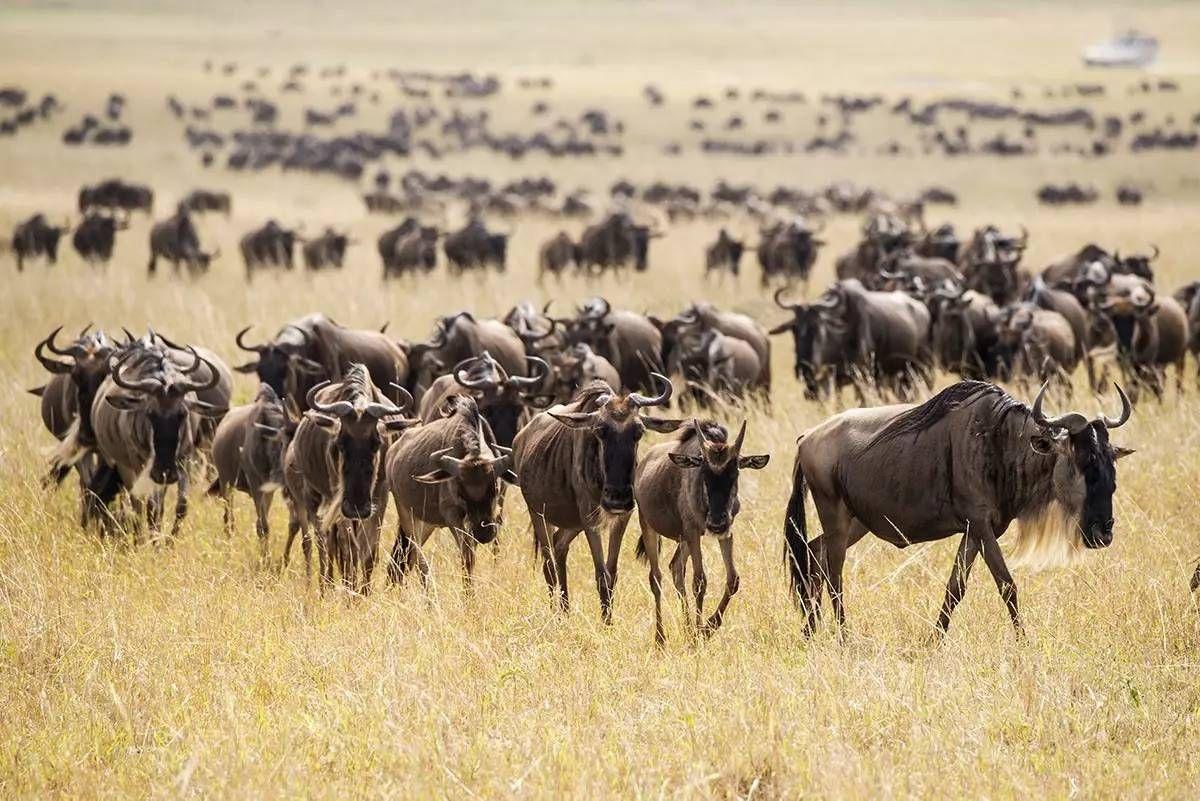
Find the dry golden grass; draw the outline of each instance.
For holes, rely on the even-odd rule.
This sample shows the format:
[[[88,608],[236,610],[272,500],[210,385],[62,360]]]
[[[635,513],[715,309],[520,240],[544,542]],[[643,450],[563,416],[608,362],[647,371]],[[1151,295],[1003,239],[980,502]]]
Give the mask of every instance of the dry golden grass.
[[[412,585],[365,599],[319,598],[294,567],[281,576],[257,568],[248,502],[238,500],[239,534],[225,538],[215,503],[199,500],[174,546],[137,548],[102,542],[77,530],[73,487],[48,497],[37,484],[49,439],[25,390],[42,380],[29,348],[54,325],[156,326],[237,359],[231,333],[252,320],[264,331],[314,308],[363,327],[390,320],[398,335],[423,337],[435,312],[463,307],[496,314],[521,297],[574,299],[601,290],[617,303],[669,313],[693,297],[778,319],[751,277],[734,288],[699,284],[700,252],[714,225],[677,226],[654,248],[652,273],[618,285],[535,287],[531,254],[556,223],[520,220],[509,278],[450,282],[442,276],[380,289],[372,246],[359,246],[343,276],[267,278],[247,288],[232,255],[197,284],[144,279],[146,222],[137,219],[106,275],[93,274],[68,253],[58,268],[16,274],[5,259],[0,348],[0,797],[991,797],[1195,797],[1200,787],[1200,611],[1185,589],[1200,543],[1197,532],[1198,392],[1141,407],[1119,440],[1140,452],[1121,464],[1115,546],[1066,569],[1018,577],[1029,640],[1016,643],[991,581],[980,568],[946,642],[934,646],[930,628],[954,552],[952,541],[901,552],[869,539],[852,550],[846,572],[850,633],[842,644],[828,630],[807,643],[784,589],[780,529],[795,435],[833,410],[802,401],[788,370],[790,344],[777,340],[775,407],[750,413],[750,448],[774,454],[770,467],[745,479],[736,535],[742,586],[721,633],[696,646],[668,597],[668,647],[655,649],[645,567],[625,555],[612,627],[603,627],[584,547],[571,558],[575,609],[565,617],[552,612],[519,510],[507,526],[498,555],[482,551],[475,597],[463,595],[453,548],[433,540],[434,593]],[[947,215],[963,227],[985,220],[1031,228],[1030,263],[1040,264],[1093,238],[1127,249],[1160,242],[1166,288],[1195,277],[1197,197],[1195,156],[939,161],[815,157],[755,160],[656,157],[661,132],[637,96],[645,79],[657,80],[674,100],[662,118],[683,129],[684,98],[728,85],[983,94],[1078,79],[1077,48],[1109,31],[1120,9],[1055,5],[928,4],[912,9],[719,5],[541,4],[501,12],[479,3],[455,11],[378,5],[360,14],[315,4],[144,7],[115,1],[81,10],[20,5],[0,11],[0,73],[4,80],[58,93],[73,106],[54,124],[0,143],[0,230],[37,209],[68,215],[79,183],[116,173],[155,184],[160,212],[194,183],[232,189],[234,218],[205,220],[203,233],[231,255],[238,233],[268,217],[349,224],[368,243],[385,223],[365,217],[351,187],[305,177],[202,175],[163,119],[163,95],[205,98],[223,84],[198,70],[205,57],[269,64],[346,62],[351,66],[474,67],[511,76],[549,71],[559,79],[556,108],[617,108],[637,145],[622,162],[501,162],[474,156],[444,164],[451,173],[550,174],[563,182],[605,185],[618,176],[683,178],[706,187],[719,176],[810,185],[845,177],[905,192],[934,181],[961,189],[965,204]],[[1157,3],[1137,16],[1164,38],[1168,72],[1181,76],[1186,92],[1137,102],[1196,113],[1200,9]],[[137,139],[128,151],[62,150],[57,132],[113,88],[128,93]],[[1030,200],[1037,182],[1072,177],[1097,183],[1107,198],[1085,211],[1041,211]],[[1108,190],[1123,178],[1155,186],[1142,210],[1117,210]],[[814,285],[830,280],[832,256],[854,240],[856,220],[835,221]],[[722,577],[715,549],[707,552],[711,602]],[[278,561],[285,514],[277,503],[272,554]],[[1122,89],[1130,77],[1106,73],[1100,79]]]

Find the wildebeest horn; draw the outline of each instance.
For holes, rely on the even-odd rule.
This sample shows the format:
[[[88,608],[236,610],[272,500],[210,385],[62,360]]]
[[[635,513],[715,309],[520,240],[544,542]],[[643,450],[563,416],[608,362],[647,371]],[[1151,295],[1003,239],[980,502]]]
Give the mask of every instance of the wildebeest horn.
[[[735,458],[739,454],[743,444],[747,426],[747,421],[743,419],[737,436],[732,447],[732,453]]]
[[[1147,261],[1152,262],[1158,259],[1160,255],[1160,251],[1157,245],[1152,243],[1151,247],[1153,252]]]
[[[476,362],[491,362],[490,354],[485,351],[483,355],[470,357],[459,362],[452,371],[455,381],[465,388],[482,390],[493,389],[497,386],[499,382],[488,378],[474,379],[469,378],[465,369],[467,365]]]
[[[161,381],[155,378],[145,378],[134,381],[125,378],[121,373],[125,362],[133,353],[128,353],[117,360],[111,371],[111,375],[114,382],[118,387],[131,391],[144,393],[153,391],[161,385]]]
[[[528,329],[522,326],[522,330],[515,331],[526,345],[533,345],[550,337],[556,332],[560,322],[554,318],[546,316],[550,323],[550,329],[544,333],[539,333]]]
[[[259,353],[265,348],[265,345],[246,345],[243,339],[245,334],[251,330],[252,326],[246,326],[238,332],[235,337],[235,341],[239,348],[245,351]]]
[[[70,349],[61,349],[57,347],[54,341],[58,333],[62,330],[63,326],[60,325],[59,327],[55,329],[45,341],[46,347],[54,354],[62,356],[72,356],[74,355]]]
[[[774,301],[780,308],[794,312],[804,308],[804,304],[798,303],[784,303],[781,299],[782,294],[786,291],[787,287],[779,287],[774,294]]]
[[[411,408],[414,399],[411,393],[404,387],[394,382],[389,382],[389,387],[396,391],[399,395],[399,401],[398,408],[402,411]]]
[[[193,346],[189,346],[187,350],[191,353],[194,359],[193,364],[183,372],[187,375],[196,373],[202,365],[208,367],[210,375],[206,381],[201,382],[185,381],[182,386],[184,392],[200,392],[215,388],[220,381],[221,377],[214,365],[199,355]]]
[[[306,402],[310,409],[336,418],[340,418],[352,412],[354,408],[353,404],[347,401],[339,401],[328,404],[322,403],[317,400],[316,395],[320,390],[331,384],[330,380],[325,380],[312,387],[306,395]]]
[[[589,307],[589,313],[585,316],[590,319],[602,319],[607,316],[611,311],[611,305],[608,300],[602,297],[595,298],[600,307],[598,308],[603,309],[597,313],[591,313],[593,307]]]
[[[79,333],[79,338],[86,336],[93,326],[94,323],[90,321]]]
[[[55,337],[61,330],[62,326],[59,326],[44,340],[38,343],[34,352],[35,357],[49,372],[57,374],[65,374],[71,372],[73,366],[64,362],[57,361],[46,356],[42,352],[43,347],[49,347],[52,352],[59,353],[52,344]],[[70,355],[67,352],[60,355]]]
[[[137,340],[137,337],[126,327],[122,325],[122,330],[128,341],[124,344],[131,344]]]
[[[1101,419],[1105,426],[1110,429],[1118,428],[1123,425],[1130,419],[1132,412],[1132,405],[1126,393],[1120,385],[1114,382],[1114,385],[1121,401],[1122,409],[1119,417],[1115,419],[1102,415]]]
[[[402,387],[394,383],[388,384],[401,393],[401,405],[396,405],[389,400],[368,403],[364,410],[365,414],[376,419],[388,416],[403,414],[404,409],[411,405],[412,397],[410,393]]]
[[[821,308],[832,309],[837,308],[840,304],[840,299],[834,295],[825,300],[818,300],[813,303]]]
[[[902,272],[892,272],[884,268],[880,268],[879,273],[880,277],[891,280],[903,280],[909,277],[909,276]]]
[[[692,422],[698,438],[702,444],[706,446],[710,444],[709,440],[704,433],[701,423],[695,418],[693,418]]]
[[[1042,409],[1044,398],[1049,383],[1048,379],[1041,387],[1036,397],[1031,410],[1031,415],[1035,422],[1047,428],[1052,428],[1064,429],[1071,434],[1077,434],[1088,426],[1089,422],[1086,417],[1076,412],[1070,412],[1054,418],[1047,418]]]
[[[544,360],[538,357],[532,356],[526,356],[527,363],[537,368],[540,374],[526,377],[522,376],[513,376],[508,379],[508,383],[520,389],[534,388],[541,385],[545,378],[550,375],[551,369],[548,363]]]
[[[1028,243],[1029,233],[1025,226],[1023,225],[1020,226],[1022,233],[1021,237],[1017,246],[1019,249],[1023,250],[1027,247]]]
[[[667,406],[673,393],[673,386],[668,378],[656,372],[652,372],[651,377],[662,387],[662,391],[658,396],[650,397],[644,396],[638,393],[630,393],[629,398],[630,403],[636,407],[653,406]]]

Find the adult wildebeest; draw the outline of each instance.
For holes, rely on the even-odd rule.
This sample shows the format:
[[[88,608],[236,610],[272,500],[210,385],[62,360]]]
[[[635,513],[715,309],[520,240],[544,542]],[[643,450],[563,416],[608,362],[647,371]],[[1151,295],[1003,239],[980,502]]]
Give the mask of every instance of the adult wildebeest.
[[[437,244],[441,234],[436,226],[419,225],[391,240],[390,250],[384,241],[391,238],[392,231],[386,232],[380,239],[379,249],[383,255],[384,277],[386,279],[418,270],[429,273],[437,266]]]
[[[838,280],[857,279],[870,288],[877,287],[879,267],[883,259],[893,251],[912,242],[912,234],[904,223],[893,215],[885,214],[874,214],[866,220],[862,228],[861,239],[854,249],[837,258],[835,269]]]
[[[941,367],[964,378],[981,379],[997,377],[1001,370],[997,325],[1002,311],[987,295],[957,285],[935,287],[926,301],[931,313],[930,339],[933,356]]]
[[[580,265],[581,257],[579,245],[574,242],[566,231],[559,231],[554,237],[543,243],[539,249],[539,266],[538,281],[542,281],[548,272],[559,279],[568,267],[573,265],[577,270]]]
[[[509,232],[495,233],[489,230],[481,218],[473,216],[463,228],[446,235],[443,241],[443,251],[452,270],[459,272],[468,269],[482,269],[490,266],[501,272],[505,271],[507,264],[507,245]]]
[[[1189,336],[1187,313],[1176,299],[1168,295],[1158,295],[1152,284],[1143,278],[1129,274],[1117,274],[1112,276],[1093,306],[1093,325],[1099,331],[1093,336],[1098,340],[1116,343],[1118,362],[1128,380],[1132,380],[1135,400],[1142,386],[1147,386],[1161,401],[1164,391],[1165,368],[1175,365],[1177,390],[1182,392],[1186,355]]]
[[[217,388],[223,378],[220,369],[191,348],[192,363],[182,369],[167,354],[157,359],[136,344],[122,351],[111,366],[110,374],[101,385],[93,402],[92,421],[98,458],[120,476],[120,485],[131,498],[137,519],[144,502],[148,527],[153,537],[160,531],[166,487],[177,484],[175,512],[170,536],[175,537],[187,511],[189,479],[186,463],[196,447],[201,418],[220,418],[227,409],[201,401],[196,395]],[[107,492],[95,490],[100,501],[110,502],[117,491],[113,487]],[[141,520],[134,519],[135,532],[140,530]]]
[[[1095,243],[1089,243],[1076,252],[1049,265],[1042,271],[1041,276],[1048,286],[1063,289],[1074,289],[1078,280],[1086,278],[1089,284],[1100,285],[1106,283],[1117,267],[1117,259]]]
[[[1021,286],[1021,278],[1017,270],[1028,243],[1028,232],[1023,229],[1020,237],[1003,234],[995,226],[989,225],[976,230],[971,240],[961,254],[959,267],[966,279],[967,287],[988,295],[997,305],[1004,305],[1017,299]]]
[[[461,311],[437,320],[434,336],[426,342],[409,345],[409,357],[411,365],[409,387],[419,401],[435,378],[448,372],[450,368],[470,358],[480,356],[487,351],[508,376],[523,376],[527,367],[525,344],[509,326],[498,320],[490,319],[477,320],[470,312]]]
[[[1029,409],[995,385],[965,380],[944,390],[923,404],[851,410],[838,414],[801,435],[793,472],[793,486],[784,521],[785,555],[791,585],[807,617],[805,632],[811,634],[819,617],[822,583],[828,590],[837,622],[844,625],[842,573],[846,550],[869,532],[900,548],[963,534],[937,623],[938,632],[946,632],[953,610],[963,596],[971,566],[981,552],[1006,604],[1013,626],[1021,632],[1016,587],[997,540],[1017,520],[1016,560],[1043,563],[1070,555],[1079,549],[1108,547],[1113,538],[1112,498],[1116,483],[1115,460],[1133,452],[1110,443],[1108,431],[1124,424],[1131,416],[1132,404],[1118,386],[1123,410],[1117,420],[1101,417],[1091,420],[1074,411],[1051,419],[1043,414],[1044,385]],[[808,542],[804,500],[809,489],[824,533]]]
[[[588,226],[582,233],[578,246],[578,262],[580,269],[589,272],[621,268],[632,264],[637,271],[644,271],[648,266],[648,249],[650,240],[663,235],[658,227],[637,223],[627,212],[613,212],[598,223]]]
[[[291,519],[285,551],[287,555],[297,531],[308,541],[311,529],[316,528],[321,586],[332,586],[336,561],[345,588],[367,594],[378,549],[380,527],[386,508],[387,492],[381,458],[389,444],[390,432],[402,430],[420,422],[400,416],[412,400],[405,392],[400,406],[389,401],[372,382],[364,364],[351,364],[340,382],[325,382],[310,389],[307,396],[308,411],[299,424],[286,452],[284,473]]]
[[[255,270],[265,267],[280,267],[290,270],[294,268],[294,249],[297,241],[302,241],[297,230],[284,228],[275,219],[270,219],[261,227],[245,234],[240,240],[239,245],[248,278],[252,277]]]
[[[252,404],[231,408],[217,427],[213,440],[212,455],[218,476],[208,489],[208,494],[221,496],[224,506],[224,523],[227,536],[232,534],[234,525],[232,492],[236,490],[246,493],[253,501],[256,513],[256,531],[259,542],[261,559],[265,562],[268,556],[269,512],[275,492],[284,486],[283,462],[284,454],[298,423],[269,384],[262,383]]]
[[[662,360],[663,341],[661,332],[650,319],[638,313],[626,310],[614,310],[605,298],[593,298],[580,306],[576,320],[562,321],[567,327],[567,338],[570,344],[585,343],[611,363],[618,371],[624,388],[651,392],[655,386],[652,374],[665,372]]]
[[[1032,377],[1041,382],[1054,381],[1069,393],[1071,389],[1070,377],[1079,363],[1082,352],[1069,321],[1057,311],[1044,309],[1028,302],[1009,305],[1002,310],[997,323],[998,346],[1011,373],[1021,379]]]
[[[715,242],[708,246],[705,252],[705,277],[708,278],[713,271],[722,276],[726,271],[736,277],[740,274],[740,262],[745,249],[744,241],[732,238],[724,227],[722,227]]]
[[[1185,311],[1188,330],[1187,350],[1191,352],[1197,365],[1197,381],[1200,385],[1200,281],[1193,281],[1176,291],[1173,296]]]
[[[454,398],[465,395],[473,398],[501,447],[510,447],[518,430],[527,420],[526,405],[549,405],[539,399],[539,391],[550,372],[549,364],[537,357],[525,357],[533,371],[533,376],[511,376],[485,350],[480,356],[467,358],[455,366],[449,374],[438,377],[421,397],[418,416],[427,423],[439,418]]]
[[[763,469],[769,461],[769,455],[741,456],[747,423],[743,422],[736,439],[730,445],[726,429],[713,421],[693,421],[672,438],[650,448],[636,466],[634,488],[642,534],[637,551],[649,561],[649,581],[655,607],[655,642],[665,642],[661,609],[661,570],[659,564],[659,536],[678,543],[670,562],[672,578],[683,605],[684,617],[688,617],[685,581],[688,558],[692,559],[695,630],[709,636],[721,626],[726,608],[740,585],[733,559],[732,525],[740,509],[738,486],[740,469]],[[703,605],[707,582],[701,551],[701,539],[706,533],[718,539],[726,575],[725,591],[720,603],[706,623],[703,619]]]
[[[302,253],[306,269],[313,271],[329,268],[342,269],[347,247],[354,243],[347,234],[335,232],[332,228],[328,228],[318,237],[305,241],[302,246]]]
[[[23,270],[25,260],[44,257],[49,264],[56,264],[59,241],[64,232],[69,229],[69,225],[57,226],[50,225],[44,214],[39,212],[15,227],[12,236],[12,250],[16,261],[18,272]]]
[[[386,476],[396,504],[398,516],[397,534],[388,568],[389,581],[399,584],[407,570],[416,566],[423,582],[427,582],[429,567],[422,550],[431,533],[438,528],[450,528],[461,552],[465,580],[469,586],[474,566],[476,545],[493,542],[498,533],[502,481],[516,483],[516,477],[511,471],[512,451],[498,444],[473,397],[459,395],[449,402],[446,414],[407,432],[389,448],[386,458]]]
[[[180,201],[180,205],[193,213],[218,212],[222,213],[227,217],[231,214],[232,204],[230,192],[195,189],[187,195]]]
[[[78,196],[78,210],[82,214],[94,209],[121,210],[126,212],[143,211],[147,214],[153,213],[154,192],[147,186],[125,182],[116,178],[104,180],[97,184],[80,188]]]
[[[201,248],[197,231],[187,210],[180,207],[172,217],[154,224],[151,230],[149,241],[150,257],[147,269],[148,273],[153,274],[157,272],[157,259],[161,257],[170,262],[177,274],[182,261],[191,277],[207,272],[212,261],[219,257],[219,249],[207,254]]]
[[[552,388],[555,396],[562,402],[566,402],[582,387],[596,380],[603,381],[611,387],[621,388],[621,380],[616,368],[605,358],[597,354],[585,343],[578,343],[568,348],[548,355],[548,359],[554,370],[554,384]]]
[[[826,243],[816,237],[820,229],[812,231],[803,219],[797,218],[784,222],[779,222],[760,231],[760,240],[756,250],[761,270],[760,284],[767,287],[773,277],[782,276],[789,282],[798,281],[806,285],[820,248]]]
[[[743,399],[752,392],[761,369],[761,364],[753,348],[743,340],[725,335],[713,328],[701,332],[689,333],[679,338],[676,361],[679,373],[692,389],[697,402],[707,406],[711,400],[720,403],[727,399]]]
[[[741,341],[750,347],[756,358],[757,372],[749,376],[747,387],[759,390],[764,398],[768,396],[771,383],[771,345],[768,331],[751,316],[735,312],[720,310],[710,302],[693,303],[670,321],[662,322],[653,317],[649,318],[661,332],[663,344],[662,349],[663,362],[670,371],[678,370],[676,347],[682,337],[700,335],[715,332]]]
[[[646,428],[665,434],[678,428],[685,421],[657,419],[640,414],[644,407],[668,405],[672,392],[671,384],[663,375],[654,374],[662,392],[652,398],[635,393],[617,394],[607,385],[597,381],[581,389],[569,404],[555,406],[535,416],[517,435],[513,448],[514,469],[533,524],[535,545],[542,561],[543,575],[552,594],[556,596],[563,609],[568,608],[567,561],[569,546],[580,532],[585,532],[593,561],[603,620],[611,623],[611,606],[621,542],[634,506],[633,479],[638,443]],[[604,528],[608,528],[608,553],[606,558],[602,537]]]
[[[91,264],[106,264],[111,260],[115,241],[115,235],[118,230],[125,230],[128,226],[128,219],[118,219],[108,214],[88,213],[75,229],[72,235],[72,245],[82,259]]]

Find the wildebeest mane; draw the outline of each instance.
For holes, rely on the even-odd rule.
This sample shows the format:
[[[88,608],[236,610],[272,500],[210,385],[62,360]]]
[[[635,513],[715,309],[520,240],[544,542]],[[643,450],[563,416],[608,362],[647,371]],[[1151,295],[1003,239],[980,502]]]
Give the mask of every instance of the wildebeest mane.
[[[972,405],[985,398],[993,399],[997,425],[1014,409],[1028,411],[1024,405],[1012,397],[999,386],[986,382],[968,380],[959,382],[943,390],[924,403],[897,416],[872,438],[867,449],[909,434],[916,435],[933,427],[949,413]]]

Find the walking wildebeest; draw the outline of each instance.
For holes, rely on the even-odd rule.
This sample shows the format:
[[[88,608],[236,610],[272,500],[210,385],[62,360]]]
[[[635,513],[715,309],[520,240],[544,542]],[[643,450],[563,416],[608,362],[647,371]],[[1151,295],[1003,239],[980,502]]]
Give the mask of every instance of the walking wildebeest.
[[[44,214],[38,213],[14,227],[12,238],[12,250],[14,254],[18,271],[23,270],[25,260],[44,257],[50,265],[56,264],[59,241],[63,233],[69,229],[69,225],[55,226],[49,224]]]
[[[195,189],[180,201],[180,205],[192,212],[200,213],[213,212],[222,212],[226,217],[230,216],[232,205],[231,196],[229,192],[200,189]]]
[[[653,391],[655,386],[652,374],[665,372],[661,357],[663,346],[662,333],[645,315],[626,310],[614,310],[605,298],[594,298],[580,306],[576,320],[562,321],[568,326],[567,337],[571,345],[581,342],[589,345],[594,351],[605,358],[618,370],[623,387],[644,391]]]
[[[597,381],[582,388],[569,404],[558,405],[538,414],[518,433],[513,446],[514,469],[533,524],[535,545],[542,561],[543,577],[564,610],[568,608],[567,559],[569,546],[580,532],[585,532],[591,552],[604,622],[611,623],[613,591],[621,542],[634,506],[633,479],[638,443],[646,429],[663,433],[676,430],[685,421],[652,418],[641,414],[641,408],[668,405],[673,388],[664,375],[653,374],[662,391],[652,398],[635,393],[617,394],[606,384]],[[607,559],[602,539],[605,527],[609,538]]]
[[[276,220],[270,219],[260,228],[250,231],[241,238],[239,245],[248,279],[252,277],[255,270],[266,267],[281,267],[289,270],[293,269],[295,242],[302,241],[296,230],[283,228]]]
[[[224,523],[227,536],[232,534],[234,525],[232,492],[236,489],[247,494],[254,502],[256,514],[256,531],[264,564],[268,556],[269,512],[275,492],[284,486],[283,457],[298,424],[269,384],[262,383],[252,404],[231,408],[218,424],[213,440],[212,455],[218,476],[208,489],[208,494],[221,496],[224,507]]]
[[[386,456],[386,476],[396,504],[398,516],[397,534],[388,568],[389,581],[399,583],[409,568],[417,567],[423,582],[427,582],[429,567],[422,550],[434,529],[451,528],[463,560],[464,580],[469,585],[474,566],[476,545],[492,542],[498,533],[502,481],[516,483],[516,477],[511,471],[512,451],[498,444],[473,397],[459,395],[449,402],[448,413],[409,431],[392,444]]]
[[[301,248],[306,268],[311,271],[329,268],[342,269],[345,255],[348,246],[354,243],[347,234],[340,234],[327,227],[323,233],[318,237],[305,241]]]
[[[745,247],[745,243],[730,236],[723,226],[719,231],[716,241],[705,250],[705,275],[706,279],[714,271],[721,275],[728,272],[736,278],[740,273],[740,263]]]
[[[661,609],[661,570],[659,564],[659,536],[665,537],[678,543],[670,562],[672,578],[683,605],[685,620],[688,616],[685,582],[688,558],[692,561],[695,628],[708,637],[721,626],[726,608],[740,585],[733,559],[732,525],[740,509],[738,486],[740,469],[763,469],[769,461],[769,455],[741,456],[747,423],[743,422],[735,441],[730,445],[726,429],[713,421],[693,421],[668,440],[650,448],[636,466],[634,486],[642,534],[637,551],[649,561],[649,580],[655,608],[655,638],[658,643],[665,642]],[[726,575],[725,592],[709,620],[703,621],[703,605],[707,582],[701,551],[701,537],[707,533],[718,539]]]
[[[559,231],[554,237],[542,244],[539,250],[539,264],[538,281],[542,281],[548,273],[560,278],[567,267],[573,265],[578,268],[580,264],[580,254],[579,247],[565,231]]]
[[[180,261],[187,267],[189,275],[194,277],[207,271],[212,261],[219,257],[220,253],[219,249],[207,254],[201,250],[198,234],[187,210],[180,207],[172,217],[154,224],[150,234],[150,257],[147,269],[148,273],[153,274],[157,272],[157,259],[161,257],[171,262],[175,272],[179,273]]]
[[[469,269],[480,269],[492,266],[499,272],[504,272],[506,267],[508,232],[500,233],[491,232],[480,217],[472,217],[463,228],[446,235],[443,241],[443,251],[452,270],[458,272]]]
[[[479,356],[465,359],[455,366],[449,374],[438,377],[421,397],[418,417],[427,423],[439,418],[452,398],[465,395],[473,398],[495,436],[496,442],[505,447],[510,447],[517,432],[527,420],[526,405],[538,402],[538,393],[550,371],[549,364],[537,357],[525,357],[533,373],[531,377],[510,375],[485,351]]]
[[[315,527],[322,587],[333,585],[335,561],[345,587],[360,594],[368,594],[379,542],[380,527],[386,509],[387,493],[382,461],[391,433],[418,424],[419,420],[400,417],[412,398],[403,392],[401,405],[393,404],[373,383],[365,365],[353,362],[338,383],[324,382],[310,389],[306,397],[308,410],[297,428],[285,456],[285,480],[291,516],[285,554],[289,553],[294,536],[299,531],[305,541]]]
[[[115,241],[115,235],[118,230],[125,230],[128,226],[128,219],[119,220],[109,214],[89,213],[77,226],[72,235],[72,245],[82,259],[91,264],[106,264],[111,260]]]
[[[1016,587],[997,540],[1017,520],[1016,560],[1043,564],[1069,556],[1082,547],[1103,548],[1113,540],[1112,498],[1116,484],[1115,461],[1133,452],[1110,443],[1109,431],[1127,423],[1133,409],[1120,386],[1121,416],[1090,419],[1074,411],[1050,419],[1043,413],[1044,384],[1030,409],[990,383],[965,381],[945,389],[923,404],[857,409],[839,413],[801,435],[793,472],[793,486],[784,521],[785,554],[791,585],[807,617],[805,632],[811,634],[819,618],[822,584],[827,588],[838,624],[844,624],[842,573],[846,550],[869,532],[900,548],[963,534],[937,623],[938,631],[944,633],[963,594],[971,567],[981,551],[1017,631],[1021,631]],[[810,489],[824,533],[810,542],[805,515],[805,496]]]
[[[93,209],[121,210],[126,212],[143,211],[149,214],[153,211],[154,193],[149,187],[125,182],[120,179],[113,178],[105,180],[95,185],[81,187],[78,196],[78,211],[83,214]]]

